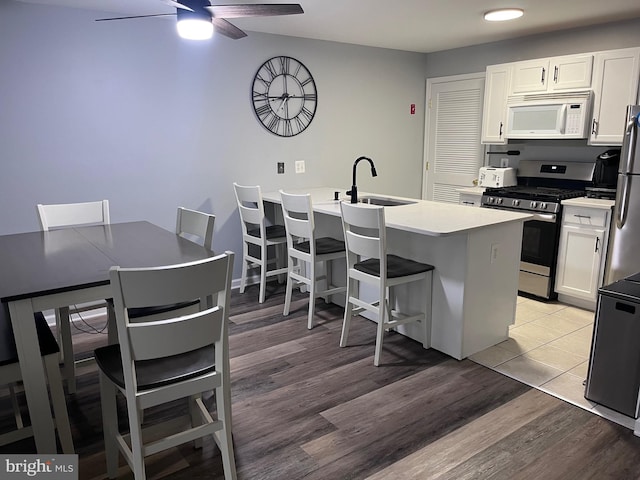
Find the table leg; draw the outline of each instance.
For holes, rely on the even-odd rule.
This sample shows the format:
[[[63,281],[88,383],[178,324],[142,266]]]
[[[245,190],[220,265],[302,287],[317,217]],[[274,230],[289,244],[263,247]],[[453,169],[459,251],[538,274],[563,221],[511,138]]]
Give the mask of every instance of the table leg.
[[[30,299],[9,302],[9,308],[24,387],[29,413],[33,427],[34,436],[38,453],[42,454],[46,453],[50,454],[57,453],[54,426],[49,401],[44,369],[42,361],[33,361],[34,357],[40,359],[39,345],[35,325],[33,308]]]

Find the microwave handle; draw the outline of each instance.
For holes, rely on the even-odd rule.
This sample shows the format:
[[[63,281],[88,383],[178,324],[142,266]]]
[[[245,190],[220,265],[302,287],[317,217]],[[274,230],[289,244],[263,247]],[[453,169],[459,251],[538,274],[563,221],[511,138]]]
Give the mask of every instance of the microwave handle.
[[[560,112],[561,118],[561,123],[560,134],[564,134],[566,130],[567,116],[567,105],[563,104],[561,108],[561,114]]]

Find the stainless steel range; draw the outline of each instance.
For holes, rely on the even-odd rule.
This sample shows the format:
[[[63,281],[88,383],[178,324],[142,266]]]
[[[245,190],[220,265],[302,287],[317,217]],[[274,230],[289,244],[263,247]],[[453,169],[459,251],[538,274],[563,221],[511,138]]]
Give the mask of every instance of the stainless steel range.
[[[519,292],[547,299],[553,299],[558,296],[554,291],[555,277],[562,209],[561,200],[585,196],[585,188],[591,184],[595,164],[591,162],[563,162],[523,161],[518,166],[518,186],[486,189],[482,197],[481,206],[487,208],[524,211],[535,215],[532,219],[525,221],[523,229],[523,238],[519,282]]]

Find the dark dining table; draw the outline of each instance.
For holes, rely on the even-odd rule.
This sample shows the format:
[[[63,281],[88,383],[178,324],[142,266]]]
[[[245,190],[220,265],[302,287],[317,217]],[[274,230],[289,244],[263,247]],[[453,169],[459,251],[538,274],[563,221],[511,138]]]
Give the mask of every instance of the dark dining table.
[[[109,271],[112,266],[129,267],[150,267],[183,263],[214,256],[212,251],[151,223],[139,221],[106,225],[74,227],[44,232],[40,231],[0,236],[0,301],[8,306],[13,328],[27,403],[38,453],[56,453],[55,431],[48,396],[44,370],[42,362],[32,360],[40,357],[33,313],[111,297]]]

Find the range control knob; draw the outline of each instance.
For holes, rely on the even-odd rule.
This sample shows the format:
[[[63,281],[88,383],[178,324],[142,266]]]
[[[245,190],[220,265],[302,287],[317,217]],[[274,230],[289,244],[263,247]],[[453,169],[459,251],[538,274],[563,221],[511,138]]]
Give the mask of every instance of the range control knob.
[[[519,206],[520,202],[520,200],[515,199],[513,200],[512,201],[512,206],[516,207]]]
[[[534,201],[532,201],[530,205],[532,209],[533,207],[534,209],[537,208],[538,204],[538,202]]]
[[[495,200],[493,197],[488,197],[488,200],[487,200],[489,204],[493,204]]]
[[[540,203],[540,208],[542,209],[546,209],[547,207],[547,203],[543,202]]]
[[[501,198],[497,198],[496,201],[497,204],[501,204],[503,203],[503,199]]]

